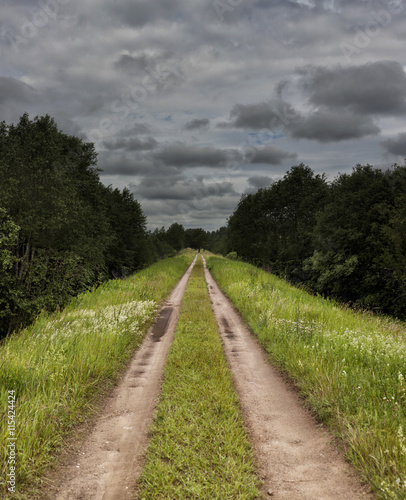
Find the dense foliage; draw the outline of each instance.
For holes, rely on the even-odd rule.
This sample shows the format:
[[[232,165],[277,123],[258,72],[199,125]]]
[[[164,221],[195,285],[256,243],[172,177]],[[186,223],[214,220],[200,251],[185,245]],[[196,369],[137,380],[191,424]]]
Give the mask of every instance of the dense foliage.
[[[16,125],[0,124],[0,337],[18,327],[30,321],[44,308],[51,310],[66,303],[71,297],[88,288],[98,284],[109,276],[120,277],[141,267],[149,261],[147,244],[146,219],[139,204],[127,188],[122,191],[105,186],[101,183],[96,165],[96,155],[93,144],[84,142],[79,138],[67,135],[60,131],[52,118],[48,116],[31,119],[25,113]]]
[[[183,248],[191,248],[197,250],[205,249],[212,252],[225,255],[227,249],[226,245],[227,231],[227,227],[222,227],[215,231],[210,232],[200,228],[190,228],[186,229],[181,225],[177,223],[173,223],[167,230],[163,227],[152,232],[149,239],[150,247],[150,251],[154,258],[161,258],[171,256],[177,251]]]
[[[334,296],[352,304],[406,318],[406,167],[396,165],[384,172],[371,166],[356,166],[351,174],[341,174],[331,183],[327,182],[324,175],[317,175],[308,167],[302,164],[293,167],[284,177],[269,188],[261,189],[256,193],[243,196],[228,223],[228,251],[235,251],[244,259],[263,266],[295,282],[302,282],[318,293]]]

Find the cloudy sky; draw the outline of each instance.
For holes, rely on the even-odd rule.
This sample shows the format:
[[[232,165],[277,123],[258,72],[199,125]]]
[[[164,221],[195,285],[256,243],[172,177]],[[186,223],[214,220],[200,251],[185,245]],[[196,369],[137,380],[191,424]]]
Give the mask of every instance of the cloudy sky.
[[[63,131],[96,143],[103,182],[121,188],[128,186],[142,205],[151,229],[178,222],[187,227],[203,227],[211,231],[223,225],[242,195],[278,180],[293,165],[303,163],[332,180],[339,172],[350,172],[357,163],[386,167],[396,162],[402,164],[406,155],[406,6],[403,0],[38,0],[0,0],[0,121],[15,122],[26,110],[31,116],[51,114]]]

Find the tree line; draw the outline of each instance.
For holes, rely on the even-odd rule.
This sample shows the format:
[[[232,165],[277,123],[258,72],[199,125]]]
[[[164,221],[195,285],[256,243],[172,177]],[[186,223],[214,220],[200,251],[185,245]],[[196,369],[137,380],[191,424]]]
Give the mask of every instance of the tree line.
[[[119,190],[104,186],[100,181],[97,166],[97,157],[93,144],[63,133],[49,115],[31,120],[25,113],[16,125],[0,123],[0,337],[32,320],[42,309],[52,310],[65,304],[70,298],[110,277],[118,277],[129,273],[148,263],[149,259],[146,225],[146,219],[139,204],[128,189]]]
[[[146,230],[146,218],[139,203],[128,189],[119,190],[102,184],[97,166],[97,155],[93,144],[62,132],[51,116],[36,117],[32,120],[25,113],[16,124],[0,123],[0,338],[29,323],[43,310],[51,311],[63,306],[73,297],[111,278],[121,278],[159,259],[171,256],[184,247],[220,249],[219,241],[221,232],[223,247],[226,228],[210,233],[200,229],[184,229],[182,225],[174,222],[167,231],[163,228],[150,231]]]
[[[392,315],[406,319],[406,166],[394,165],[385,171],[370,165],[357,165],[352,172],[338,175],[332,182],[328,182],[325,175],[317,175],[307,166],[300,164],[291,168],[282,179],[253,194],[243,195],[236,209],[228,221],[227,234],[227,250],[237,252],[239,257],[261,266],[295,283],[304,285],[312,291],[328,296],[332,296],[351,305]]]
[[[119,190],[102,184],[97,166],[97,155],[93,144],[62,132],[49,115],[32,119],[25,113],[16,124],[0,123],[0,338],[31,321],[43,310],[54,310],[65,305],[72,297],[111,278],[121,278],[159,259],[171,256],[183,248],[208,249],[215,253],[236,252],[240,258],[261,266],[295,283],[304,285],[315,292],[366,308],[406,318],[406,166],[394,165],[385,171],[369,165],[357,165],[350,174],[341,174],[331,182],[303,164],[292,167],[281,180],[253,194],[243,195],[227,226],[211,232],[198,228],[186,229],[178,223],[152,231],[146,229],[146,218],[139,203],[128,189]]]
[[[205,249],[217,254],[226,254],[227,248],[226,244],[227,228],[223,227],[215,231],[206,231],[201,228],[191,228],[185,229],[181,224],[174,222],[166,231],[164,226],[151,233],[151,238],[154,243],[155,247],[159,249],[162,254],[169,255],[184,248],[191,248],[197,250]]]

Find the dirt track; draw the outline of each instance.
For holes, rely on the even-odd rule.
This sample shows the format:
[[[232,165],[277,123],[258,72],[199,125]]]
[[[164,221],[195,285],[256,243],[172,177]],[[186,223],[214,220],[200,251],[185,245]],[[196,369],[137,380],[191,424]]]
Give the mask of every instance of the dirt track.
[[[258,471],[264,483],[264,497],[270,489],[275,499],[296,500],[348,500],[373,498],[368,492],[368,488],[363,488],[351,468],[331,443],[332,436],[323,429],[303,406],[295,391],[288,386],[281,376],[267,361],[266,356],[229,301],[223,294],[205,266],[205,273],[214,310],[219,326],[227,359],[232,371],[235,384],[258,463]]]
[[[123,378],[115,389],[101,416],[96,423],[93,431],[83,444],[75,460],[64,474],[66,480],[55,496],[56,500],[121,500],[133,498],[135,483],[142,469],[142,460],[147,442],[147,430],[152,421],[156,400],[159,394],[163,369],[179,315],[181,302],[194,262],[172,292],[162,308],[158,318],[141,346],[137,351]]]
[[[225,353],[229,363],[257,460],[259,474],[264,483],[263,492],[264,498],[270,498],[267,490],[272,490],[272,498],[289,500],[373,499],[367,488],[363,488],[351,468],[331,443],[332,438],[304,408],[295,391],[287,385],[280,374],[270,366],[265,355],[228,300],[222,293],[205,266],[205,274],[224,345]],[[125,375],[113,393],[90,435],[83,444],[73,463],[62,472],[63,484],[55,495],[56,500],[120,500],[134,498],[135,483],[142,470],[143,456],[147,443],[147,434],[159,393],[164,365],[179,315],[180,305],[193,263],[163,306],[159,317],[133,359]]]

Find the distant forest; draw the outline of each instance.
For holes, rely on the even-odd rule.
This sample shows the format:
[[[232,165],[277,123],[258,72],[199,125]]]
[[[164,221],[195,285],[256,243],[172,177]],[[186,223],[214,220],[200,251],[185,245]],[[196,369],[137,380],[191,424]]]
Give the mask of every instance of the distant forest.
[[[0,338],[29,323],[43,310],[51,311],[63,306],[73,297],[112,278],[121,278],[159,259],[173,255],[184,246],[216,248],[219,232],[208,233],[200,229],[185,229],[175,222],[167,231],[163,228],[150,233],[146,228],[146,218],[139,203],[128,189],[119,190],[102,184],[97,166],[97,156],[93,144],[61,132],[52,118],[48,116],[31,119],[25,113],[16,125],[0,122]]]
[[[199,228],[186,230],[178,222],[151,232],[146,229],[146,218],[139,203],[128,189],[119,190],[102,184],[97,166],[97,156],[93,144],[63,133],[49,115],[32,119],[25,113],[16,124],[0,123],[0,338],[29,323],[43,310],[52,311],[65,305],[73,297],[110,279],[123,278],[159,259],[172,256],[184,247],[203,248],[251,262],[314,292],[334,297],[353,306],[390,314],[406,320],[406,167],[394,165],[385,172],[368,165],[355,167],[351,174],[341,174],[332,182],[327,182],[325,175],[317,175],[306,165],[293,166],[282,179],[253,194],[243,195],[227,226],[211,233]]]
[[[357,165],[350,174],[341,174],[331,183],[327,182],[325,175],[315,175],[311,168],[302,164],[291,168],[281,180],[274,182],[272,186],[242,197],[233,215],[229,218],[227,232],[227,250],[236,252],[240,258],[261,266],[293,282],[325,296],[332,296],[349,305],[406,319],[406,167],[394,164],[390,169],[383,171],[370,165]]]

